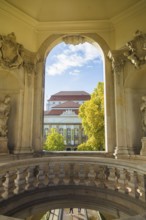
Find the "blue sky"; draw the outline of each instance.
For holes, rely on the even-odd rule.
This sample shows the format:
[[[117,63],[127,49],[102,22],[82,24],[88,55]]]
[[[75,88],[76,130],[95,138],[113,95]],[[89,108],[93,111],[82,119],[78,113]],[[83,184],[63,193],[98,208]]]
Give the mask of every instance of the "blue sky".
[[[103,65],[102,56],[99,48],[92,45],[88,43],[80,44],[75,46],[73,45],[68,45],[64,43],[60,43],[52,49],[48,56],[46,60],[45,73],[45,107],[46,105],[46,100],[50,98],[51,95],[56,93],[60,91],[72,91],[76,90],[85,91],[91,94],[97,85],[99,81],[103,81]]]

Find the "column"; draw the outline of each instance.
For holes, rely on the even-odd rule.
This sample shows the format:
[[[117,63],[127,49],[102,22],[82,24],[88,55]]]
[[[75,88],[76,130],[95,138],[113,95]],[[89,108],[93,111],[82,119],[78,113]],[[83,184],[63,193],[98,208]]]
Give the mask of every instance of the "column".
[[[114,154],[116,158],[123,158],[130,157],[128,156],[134,153],[128,149],[126,137],[126,128],[125,109],[125,103],[124,84],[123,74],[124,72],[124,59],[122,53],[118,51],[114,52],[113,51],[112,64],[112,65],[114,73],[114,82],[115,100],[115,110],[116,128],[116,145],[115,152]]]

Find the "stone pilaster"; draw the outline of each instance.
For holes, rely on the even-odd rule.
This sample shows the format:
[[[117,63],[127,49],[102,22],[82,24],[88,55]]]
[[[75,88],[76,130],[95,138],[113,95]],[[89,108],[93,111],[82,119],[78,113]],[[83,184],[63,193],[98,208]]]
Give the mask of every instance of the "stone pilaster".
[[[144,137],[141,139],[142,145],[142,146],[141,150],[140,155],[145,156],[146,156],[146,137]]]
[[[126,129],[125,110],[124,89],[123,81],[123,77],[124,63],[125,61],[121,51],[113,51],[111,55],[110,53],[109,59],[110,58],[112,62],[112,67],[114,75],[114,82],[115,100],[115,110],[116,128],[116,145],[115,152],[114,154],[116,158],[122,158],[129,157],[129,156],[131,153],[128,148],[127,146],[126,139]]]

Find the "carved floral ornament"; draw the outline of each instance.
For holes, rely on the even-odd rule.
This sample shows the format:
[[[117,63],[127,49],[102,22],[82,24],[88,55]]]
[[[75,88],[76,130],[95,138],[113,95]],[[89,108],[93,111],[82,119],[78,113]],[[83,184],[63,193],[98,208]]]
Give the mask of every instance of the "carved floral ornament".
[[[85,43],[86,41],[85,37],[78,35],[73,35],[69,36],[66,36],[61,39],[67,44],[71,44],[76,45]]]
[[[115,51],[110,51],[108,54],[108,58],[111,60],[112,64],[112,68],[115,73],[117,73],[121,72],[126,62],[129,61],[137,69],[139,69],[141,65],[145,64],[146,62],[146,34],[138,30],[138,31],[135,32],[134,39],[126,43],[126,44],[122,49]]]
[[[14,33],[11,33],[7,35],[0,35],[0,66],[4,68],[13,69],[18,68],[21,66],[23,66],[29,74],[32,71],[34,67],[34,54],[28,51],[20,44],[16,42],[16,37]]]

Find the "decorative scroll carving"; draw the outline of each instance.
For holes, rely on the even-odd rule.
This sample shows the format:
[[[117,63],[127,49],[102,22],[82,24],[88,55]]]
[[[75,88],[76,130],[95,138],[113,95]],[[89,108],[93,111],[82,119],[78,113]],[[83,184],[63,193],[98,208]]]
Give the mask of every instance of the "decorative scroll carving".
[[[16,42],[16,37],[14,33],[11,33],[7,35],[0,35],[0,66],[2,66],[4,68],[13,69],[18,68],[21,66],[23,66],[25,68],[28,73],[30,73],[33,71],[34,67],[34,62],[35,54],[28,51],[20,44]]]
[[[5,96],[5,98],[4,99],[0,101],[0,137],[7,137],[8,131],[8,126],[7,122],[8,124],[8,119],[10,111],[10,98],[9,96]]]
[[[108,55],[107,55],[110,60],[111,60],[112,64],[112,68],[114,73],[120,73],[122,70],[126,62],[128,61],[135,66],[135,68],[139,69],[141,65],[146,63],[146,34],[143,33],[139,31],[136,31],[134,37],[134,39],[126,43],[126,44],[122,49],[114,51],[109,51]]]
[[[66,36],[61,39],[67,44],[71,44],[76,45],[85,43],[86,39],[85,41],[85,37],[78,35],[74,35],[70,36]]]
[[[122,55],[122,51],[118,50],[120,51],[109,51],[108,56],[109,60],[110,59],[112,63],[112,69],[115,74],[121,74],[119,73],[123,70],[125,62],[125,58],[123,54]]]

